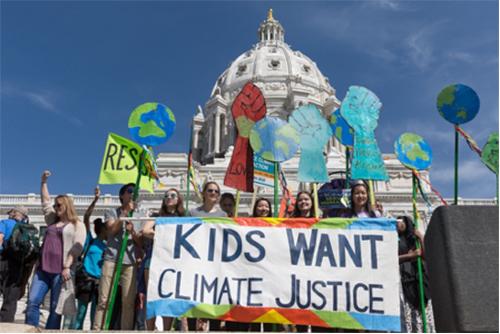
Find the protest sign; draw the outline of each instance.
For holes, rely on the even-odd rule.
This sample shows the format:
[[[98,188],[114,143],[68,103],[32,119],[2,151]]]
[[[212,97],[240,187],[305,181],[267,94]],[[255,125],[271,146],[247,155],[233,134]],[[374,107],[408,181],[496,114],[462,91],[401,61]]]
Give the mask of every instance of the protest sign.
[[[340,112],[340,109],[336,109],[330,116],[330,125],[334,135],[343,145],[350,147],[354,146],[354,131],[342,116]]]
[[[468,122],[476,116],[480,107],[480,101],[476,92],[471,88],[462,84],[453,84],[442,89],[437,98],[437,106],[439,114],[449,122],[456,125]]]
[[[156,316],[214,318],[227,321],[302,324],[325,327],[386,331],[400,331],[398,243],[395,220],[382,218],[377,219],[251,218],[156,218],[155,238],[148,289],[147,318]]]
[[[106,147],[103,159],[98,184],[119,184],[136,183],[138,174],[138,166],[141,153],[144,150],[139,145],[125,138],[110,132],[107,140]],[[153,166],[153,163],[150,159],[149,155],[145,155],[147,158],[141,170],[140,188],[153,192],[153,187],[155,180],[148,172],[147,165]]]
[[[470,121],[477,115],[480,107],[480,101],[476,92],[468,86],[461,84],[452,84],[442,89],[437,97],[437,108],[440,115],[449,122],[455,125],[454,175],[454,205],[458,204],[458,181],[459,139],[460,128],[459,125]]]
[[[318,191],[319,206],[322,210],[343,209],[350,207],[350,194],[351,190],[346,188],[344,179],[335,179],[330,182],[323,185]]]
[[[285,161],[292,158],[298,150],[298,145],[300,140],[299,135],[295,129],[290,124],[283,120],[276,117],[266,117],[255,124],[251,130],[250,135],[250,144],[256,155],[261,157],[266,160],[274,162],[274,168],[275,172],[274,179],[274,216],[277,217],[279,212],[278,183],[278,177],[277,172],[279,169],[279,162]]]
[[[266,109],[265,100],[259,88],[249,81],[242,89],[233,102],[231,110],[235,125],[238,131],[238,135],[234,144],[234,149],[224,180],[224,185],[246,192],[253,192],[253,151],[249,144],[249,140],[250,132],[255,123],[266,115]]]
[[[499,142],[499,137],[498,133],[492,133],[488,138],[487,143],[484,145],[482,150],[481,159],[486,166],[493,172],[498,176],[498,166],[499,150],[498,146]]]
[[[301,151],[298,174],[298,180],[302,182],[328,182],[328,175],[323,151],[324,147],[332,135],[332,131],[327,121],[321,114],[318,108],[313,103],[300,107],[293,111],[289,119],[290,125],[300,134],[300,145]]]
[[[350,86],[348,91],[341,105],[341,114],[344,118],[355,131],[353,157],[351,175],[353,179],[380,180],[387,181],[388,177],[380,150],[377,144],[374,133],[379,115],[379,110],[382,105],[377,96],[372,92],[364,87],[356,86]]]
[[[133,139],[142,145],[151,146],[156,146],[165,142],[171,137],[175,129],[176,123],[175,117],[172,111],[167,107],[161,104],[149,102],[140,105],[132,112],[129,118],[128,125],[130,134]]]
[[[254,155],[254,185],[271,188],[274,188],[274,163],[268,161],[264,159],[257,155]]]
[[[298,149],[300,140],[299,135],[295,129],[290,124],[283,120],[275,117],[266,117],[255,124],[250,133],[250,143],[255,153],[268,161],[279,162],[285,161],[290,159],[294,156]]]
[[[424,170],[429,168],[432,162],[432,150],[428,143],[420,136],[416,134],[407,132],[402,134],[394,143],[394,151],[399,161],[406,167],[413,170]]]

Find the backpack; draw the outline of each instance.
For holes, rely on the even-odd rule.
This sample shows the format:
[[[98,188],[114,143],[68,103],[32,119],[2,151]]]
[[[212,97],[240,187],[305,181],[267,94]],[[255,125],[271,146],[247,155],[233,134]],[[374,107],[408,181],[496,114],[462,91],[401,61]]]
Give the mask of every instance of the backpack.
[[[9,240],[6,248],[10,254],[24,263],[28,263],[38,259],[40,252],[40,246],[39,233],[37,228],[33,224],[23,223],[17,223],[14,228],[11,236]]]

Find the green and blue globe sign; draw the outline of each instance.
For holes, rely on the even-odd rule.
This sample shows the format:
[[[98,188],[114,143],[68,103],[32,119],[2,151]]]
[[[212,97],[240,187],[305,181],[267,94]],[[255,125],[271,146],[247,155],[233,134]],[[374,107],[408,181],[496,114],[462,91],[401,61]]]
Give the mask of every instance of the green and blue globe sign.
[[[437,107],[440,115],[448,121],[456,125],[468,122],[476,116],[479,110],[480,102],[478,95],[472,88],[462,84],[454,84],[444,88],[439,94],[437,98]]]
[[[396,156],[401,163],[408,168],[418,170],[424,170],[430,168],[432,161],[432,152],[431,148],[425,140],[420,136],[416,134],[407,132],[402,134],[394,143],[394,148]]]
[[[152,146],[156,146],[165,142],[172,136],[176,126],[176,121],[173,112],[167,107],[159,103],[148,102],[138,106],[130,115],[128,124],[130,136],[141,145]]]
[[[334,135],[343,145],[350,147],[354,146],[354,131],[347,122],[342,116],[340,112],[340,109],[336,109],[330,116],[330,125]]]
[[[250,144],[255,153],[267,161],[280,162],[288,160],[294,156],[298,149],[300,140],[299,135],[295,129],[290,124],[285,121],[275,117],[266,117],[255,124],[250,133]]]

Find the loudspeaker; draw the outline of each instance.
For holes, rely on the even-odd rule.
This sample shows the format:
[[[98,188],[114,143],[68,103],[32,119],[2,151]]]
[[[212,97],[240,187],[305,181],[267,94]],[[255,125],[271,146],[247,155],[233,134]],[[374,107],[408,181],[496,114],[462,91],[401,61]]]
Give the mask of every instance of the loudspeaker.
[[[433,214],[425,235],[425,256],[428,272],[436,330],[440,332],[498,332],[498,325],[499,269],[498,265],[499,257],[498,235],[499,215],[498,206],[443,206],[436,209]]]

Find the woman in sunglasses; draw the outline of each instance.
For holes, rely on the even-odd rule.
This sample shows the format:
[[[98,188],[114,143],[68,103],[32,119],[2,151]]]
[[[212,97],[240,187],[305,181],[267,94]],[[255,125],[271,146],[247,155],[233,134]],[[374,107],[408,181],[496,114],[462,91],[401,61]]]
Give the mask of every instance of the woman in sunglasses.
[[[46,329],[60,329],[61,315],[67,315],[76,309],[73,286],[69,281],[74,279],[73,275],[75,268],[76,260],[83,250],[86,234],[85,226],[78,218],[71,198],[66,195],[60,195],[55,198],[55,204],[51,206],[51,200],[47,184],[48,177],[52,174],[48,171],[44,171],[41,178],[41,191],[42,209],[48,226],[42,247],[40,259],[31,286],[26,313],[25,323],[38,327],[40,315],[40,306],[49,290],[51,292],[49,316],[46,323]]]
[[[202,206],[189,210],[189,216],[196,217],[227,217],[226,213],[220,209],[218,203],[220,196],[221,191],[219,185],[213,181],[209,181],[204,185],[202,193],[203,202]]]
[[[151,215],[154,217],[181,217],[185,216],[185,211],[182,197],[177,189],[173,188],[169,188],[166,192],[162,200],[162,204],[159,213]],[[153,244],[152,240],[154,237],[154,227],[155,221],[147,221],[144,225],[142,233],[145,238],[144,245],[146,255],[143,261],[144,283],[144,291],[147,286],[149,278],[149,270],[151,261]],[[174,319],[170,317],[162,317],[163,321],[163,331],[170,331]],[[154,317],[146,321],[147,330],[154,331],[156,318]]]
[[[194,217],[227,217],[227,214],[221,210],[218,204],[221,192],[218,184],[213,181],[209,181],[203,186],[202,194],[203,204],[196,208],[189,210],[189,216]],[[197,319],[196,323],[193,319],[188,319],[189,326],[189,330],[204,331],[216,331],[220,330],[220,321],[218,320]]]

